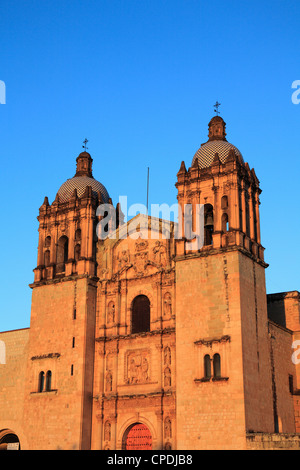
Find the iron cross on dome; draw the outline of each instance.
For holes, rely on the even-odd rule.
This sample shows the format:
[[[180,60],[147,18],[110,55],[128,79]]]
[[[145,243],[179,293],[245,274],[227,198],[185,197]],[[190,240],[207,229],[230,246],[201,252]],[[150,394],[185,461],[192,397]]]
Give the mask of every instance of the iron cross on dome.
[[[214,110],[217,115],[221,114],[219,112],[219,107],[221,104],[221,102],[220,104],[217,100],[214,106],[215,109]]]
[[[83,142],[84,145],[82,146],[85,150],[85,152],[88,148],[87,147],[88,140],[86,138]]]

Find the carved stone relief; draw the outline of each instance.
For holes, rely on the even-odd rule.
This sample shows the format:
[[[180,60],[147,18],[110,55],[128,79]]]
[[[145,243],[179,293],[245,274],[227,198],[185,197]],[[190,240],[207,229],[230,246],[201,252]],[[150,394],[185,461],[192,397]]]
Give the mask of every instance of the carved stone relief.
[[[138,252],[140,253],[136,253],[134,257],[134,268],[137,272],[139,274],[143,274],[144,272],[147,268],[148,256],[148,252]]]
[[[129,263],[130,259],[129,251],[127,250],[122,250],[122,252],[118,254],[117,259],[117,264],[118,270],[120,270]]]
[[[156,241],[153,250],[154,260],[155,264],[156,264],[163,267],[166,266],[167,262],[167,256],[165,244],[159,241]]]
[[[129,384],[136,384],[145,383],[149,382],[150,378],[150,354],[148,350],[142,350],[129,352],[125,355],[126,359],[125,366],[125,382]]]

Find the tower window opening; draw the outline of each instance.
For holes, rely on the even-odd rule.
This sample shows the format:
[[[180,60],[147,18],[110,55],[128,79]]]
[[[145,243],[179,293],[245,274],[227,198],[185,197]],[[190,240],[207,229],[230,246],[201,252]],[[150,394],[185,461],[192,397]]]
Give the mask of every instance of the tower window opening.
[[[211,359],[209,355],[208,354],[204,356],[204,376],[206,379],[210,379],[211,377]]]
[[[46,376],[46,391],[50,391],[51,389],[52,373],[50,370],[48,370]]]
[[[221,209],[227,209],[228,207],[228,198],[226,195],[222,197],[221,200]]]
[[[222,231],[224,232],[228,232],[229,230],[229,224],[228,215],[227,213],[223,213],[222,216],[221,223],[222,227]]]
[[[212,236],[214,229],[213,207],[211,204],[210,204],[205,204],[204,207],[204,245],[208,246],[213,244]]]
[[[39,374],[39,378],[38,391],[39,393],[43,392],[44,388],[45,379],[45,375],[43,371],[42,370]]]
[[[221,361],[220,356],[217,352],[213,357],[213,370],[214,378],[220,378],[221,376]]]
[[[68,238],[65,236],[61,236],[58,242],[57,251],[57,268],[56,268],[58,273],[66,271],[65,270],[65,263],[67,262],[68,258]]]

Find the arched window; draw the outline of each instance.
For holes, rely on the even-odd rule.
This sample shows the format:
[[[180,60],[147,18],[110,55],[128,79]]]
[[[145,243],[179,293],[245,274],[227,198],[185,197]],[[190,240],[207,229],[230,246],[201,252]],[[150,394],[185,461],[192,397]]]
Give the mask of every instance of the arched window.
[[[214,207],[210,204],[205,204],[204,207],[204,245],[212,245],[212,236],[214,229],[213,208]]]
[[[221,208],[223,209],[227,209],[228,205],[228,198],[226,195],[222,197],[221,200]]]
[[[61,272],[65,271],[65,263],[67,262],[68,258],[68,239],[66,236],[62,236],[58,241],[57,252],[57,272]]]
[[[150,302],[148,298],[144,295],[138,295],[133,301],[132,305],[131,328],[131,332],[134,333],[146,332],[150,331]]]
[[[52,373],[49,369],[49,371],[47,371],[46,378],[46,391],[50,391],[51,389],[51,385]]]
[[[221,223],[222,227],[222,231],[224,232],[228,232],[229,230],[229,226],[228,215],[227,213],[223,213],[222,216]]]
[[[212,378],[211,377],[211,359],[209,355],[208,354],[204,356],[204,377],[208,379]]]
[[[45,240],[45,248],[50,248],[51,244],[51,237],[49,236],[47,236]]]
[[[221,365],[220,356],[217,352],[213,357],[213,370],[214,378],[218,378],[221,377]]]
[[[39,381],[38,388],[38,392],[42,393],[44,389],[45,375],[43,371],[41,371],[39,375]]]
[[[49,236],[47,236],[45,240],[45,246],[44,259],[44,263],[45,267],[48,267],[50,264],[50,255],[51,237]]]

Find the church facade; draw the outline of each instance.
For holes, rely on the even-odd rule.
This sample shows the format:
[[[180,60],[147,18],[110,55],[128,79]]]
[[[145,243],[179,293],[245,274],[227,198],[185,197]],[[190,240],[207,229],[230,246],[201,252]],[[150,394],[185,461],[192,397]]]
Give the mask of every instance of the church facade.
[[[210,120],[208,139],[195,154],[188,169],[182,161],[177,176],[178,205],[182,215],[177,223],[141,215],[126,223],[119,204],[113,209],[117,219],[112,223],[103,207],[113,206],[107,189],[92,176],[92,157],[86,150],[77,157],[76,174],[61,186],[51,205],[46,197],[39,211],[39,234],[37,264],[34,274],[30,328],[0,333],[0,344],[4,350],[0,364],[0,448],[125,450],[136,449],[171,450],[300,448],[300,373],[297,349],[300,345],[300,294],[296,291],[267,295],[265,280],[266,265],[260,232],[260,184],[254,170],[250,168],[237,148],[227,141],[224,121],[219,115]],[[202,209],[203,230],[199,244],[197,209]],[[99,226],[103,228],[106,236],[99,237]]]

